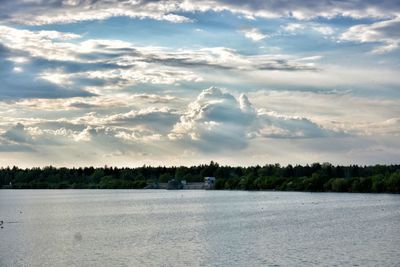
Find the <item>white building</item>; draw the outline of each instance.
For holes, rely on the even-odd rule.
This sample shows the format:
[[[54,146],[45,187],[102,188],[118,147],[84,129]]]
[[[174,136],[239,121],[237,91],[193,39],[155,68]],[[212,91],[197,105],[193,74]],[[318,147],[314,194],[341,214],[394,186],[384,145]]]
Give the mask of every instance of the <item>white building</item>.
[[[214,189],[215,187],[215,182],[216,178],[214,177],[204,177],[204,185],[205,189]]]

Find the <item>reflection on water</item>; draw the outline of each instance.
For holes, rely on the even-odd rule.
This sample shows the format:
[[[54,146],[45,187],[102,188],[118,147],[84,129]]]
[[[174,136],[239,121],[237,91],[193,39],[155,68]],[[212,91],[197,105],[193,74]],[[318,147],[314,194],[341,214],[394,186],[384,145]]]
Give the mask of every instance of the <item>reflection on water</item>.
[[[400,266],[400,195],[269,192],[192,191],[134,190],[27,190],[20,191],[0,190],[0,220],[4,221],[0,234],[0,266],[218,266],[333,266]]]

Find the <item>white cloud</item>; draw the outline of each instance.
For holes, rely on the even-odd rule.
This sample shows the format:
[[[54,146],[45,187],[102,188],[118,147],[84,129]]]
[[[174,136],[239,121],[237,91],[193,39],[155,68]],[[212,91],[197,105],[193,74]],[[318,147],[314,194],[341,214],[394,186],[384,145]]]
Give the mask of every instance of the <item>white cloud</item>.
[[[80,37],[79,35],[54,31],[33,31],[17,29],[12,27],[4,26],[0,25],[0,42],[8,46],[13,49],[21,50],[29,52],[31,56],[59,60],[71,60],[76,59],[77,51],[80,50],[79,46],[67,41]]]
[[[270,90],[248,93],[252,102],[258,107],[262,109],[269,114],[275,116],[286,116],[289,118],[306,118],[326,129],[337,132],[344,132],[353,135],[359,136],[396,135],[398,132],[398,121],[396,118],[400,112],[400,108],[397,104],[397,100],[378,97],[365,97],[357,96],[347,93],[302,92],[300,91],[273,91]]]
[[[72,34],[52,31],[36,31],[22,30],[5,26],[0,26],[0,40],[7,52],[6,64],[11,67],[5,75],[13,84],[13,88],[20,88],[25,79],[16,78],[12,75],[25,75],[27,80],[34,80],[38,82],[47,82],[49,87],[53,86],[58,87],[61,92],[70,97],[78,96],[103,95],[108,91],[123,89],[141,84],[147,84],[178,85],[183,82],[199,83],[205,81],[204,76],[211,73],[210,68],[222,71],[231,76],[228,72],[235,72],[235,76],[256,70],[263,71],[313,71],[318,70],[313,61],[286,55],[275,55],[267,54],[247,55],[230,48],[222,47],[201,48],[196,50],[184,49],[173,50],[160,47],[139,47],[127,42],[116,40],[69,40],[76,37]],[[14,90],[10,87],[6,89],[0,89],[0,96],[6,90],[5,95],[10,98],[14,95],[18,97],[35,96],[46,97],[46,92],[54,98],[55,89],[43,92]],[[23,85],[28,89],[32,83]]]
[[[205,150],[214,150],[223,149],[227,147],[236,148],[243,148],[246,144],[246,130],[252,123],[256,115],[245,97],[241,97],[240,104],[235,97],[228,93],[224,93],[218,88],[212,87],[203,91],[194,102],[190,103],[185,114],[180,117],[180,121],[175,125],[169,137],[173,140],[185,139],[188,138],[196,144],[198,143],[198,147]]]
[[[23,72],[23,68],[19,67],[14,67],[13,70],[14,72],[19,73],[19,72]]]
[[[323,35],[327,35],[329,36],[335,34],[335,29],[329,26],[324,25],[316,23],[305,22],[301,23],[290,23],[286,25],[282,25],[281,27],[284,31],[289,32],[293,34],[301,30],[303,30],[310,29],[318,32]]]
[[[160,133],[164,134],[170,130],[177,121],[179,116],[176,110],[165,107],[161,108],[148,107],[137,111],[135,110],[126,113],[122,113],[108,116],[103,120],[102,124],[110,125],[114,125],[124,127],[132,127],[139,128],[143,130],[151,130]]]
[[[205,11],[212,10],[217,12],[224,11],[228,11],[244,15],[250,19],[257,17],[269,18],[288,17],[292,17],[301,20],[307,20],[319,17],[330,18],[338,16],[357,18],[373,17],[376,18],[386,18],[392,16],[397,15],[399,11],[399,7],[396,1],[377,2],[372,0],[358,0],[350,2],[346,1],[338,2],[334,2],[327,0],[315,1],[311,0],[295,1],[255,1],[251,2],[245,1],[195,1],[185,0],[181,7],[183,10],[196,11]]]
[[[268,37],[268,35],[262,33],[259,29],[255,28],[250,28],[252,29],[245,29],[241,30],[245,37],[255,42],[261,41],[262,40]]]
[[[335,31],[332,27],[326,26],[312,26],[312,30],[313,29],[318,32],[324,35],[332,35],[336,32]]]
[[[174,23],[190,22],[191,20],[184,16],[173,14],[177,9],[174,3],[169,4],[167,1],[159,3],[154,3],[142,1],[120,1],[108,2],[97,1],[93,2],[89,1],[63,1],[60,3],[48,3],[40,1],[39,3],[30,5],[19,3],[4,5],[9,8],[9,12],[13,15],[10,20],[15,23],[34,25],[39,25],[59,23],[72,23],[90,20],[102,20],[114,17],[124,16],[128,17],[141,19],[146,18],[168,21]]]
[[[394,100],[373,100],[346,95],[303,92],[294,92],[264,91],[250,94],[250,101],[244,94],[238,97],[217,88],[210,88],[203,91],[187,107],[176,110],[168,107],[170,102],[160,102],[165,107],[155,108],[147,107],[120,113],[111,101],[106,112],[90,112],[83,115],[73,115],[69,112],[69,118],[60,118],[53,120],[49,118],[10,118],[4,117],[0,126],[0,152],[11,152],[20,154],[26,164],[33,162],[29,155],[36,155],[43,164],[75,164],[71,159],[78,157],[80,164],[115,164],[122,165],[166,162],[190,163],[212,158],[230,164],[251,164],[269,161],[288,163],[306,163],[317,159],[337,162],[354,157],[351,162],[367,162],[372,159],[379,160],[389,159],[385,156],[385,151],[393,157],[400,156],[392,148],[399,144],[391,138],[399,135],[399,118],[394,115],[399,113],[396,107],[392,107]],[[107,157],[106,161],[102,159],[105,154],[110,155],[117,150],[119,157]],[[132,99],[148,101],[147,95],[138,95]],[[367,151],[363,148],[367,143],[379,150]],[[43,102],[49,100],[35,100],[38,105],[48,105]],[[19,106],[27,109],[34,102]],[[191,159],[185,162],[184,155],[190,154]],[[53,118],[59,111],[50,109]],[[159,96],[148,96],[158,101]],[[102,100],[94,98],[89,103]],[[70,99],[74,103],[80,99]],[[16,120],[21,123],[13,126]],[[370,157],[364,158],[366,152]],[[121,106],[129,103],[129,99]]]
[[[8,110],[15,109],[24,112],[28,112],[28,113],[40,111],[44,112],[49,111],[58,111],[62,110],[66,112],[76,110],[84,110],[84,111],[92,109],[101,110],[112,110],[120,108],[132,109],[133,108],[148,108],[150,104],[154,108],[161,105],[175,106],[179,106],[183,99],[170,95],[151,94],[143,93],[138,94],[124,93],[117,93],[110,95],[95,96],[89,97],[73,97],[66,99],[48,99],[44,98],[22,99],[14,101],[0,102],[0,109]]]
[[[345,32],[341,35],[340,39],[347,41],[353,41],[363,43],[380,43],[373,51],[375,53],[382,53],[389,52],[396,49],[400,47],[400,16],[392,19],[378,22],[370,24],[366,24],[358,25],[351,27]]]
[[[2,4],[2,12],[0,16],[4,20],[22,24],[37,25],[60,23],[71,23],[89,20],[102,20],[114,17],[123,16],[140,19],[147,18],[177,23],[192,22],[188,15],[182,15],[182,13],[214,11],[218,12],[227,11],[244,16],[249,19],[260,17],[266,18],[291,17],[302,20],[307,20],[318,17],[331,18],[338,16],[357,18],[384,18],[399,15],[399,7],[396,1],[390,1],[378,2],[370,0],[363,0],[335,2],[324,0],[316,2],[312,0],[296,1],[231,1],[219,0],[197,1],[190,0],[132,1],[68,1],[56,0],[51,2],[45,1],[39,1],[32,3],[24,1],[18,2],[11,0],[4,0]]]
[[[173,140],[188,140],[187,143],[192,143],[204,150],[216,150],[229,148],[244,149],[248,144],[248,139],[257,137],[278,138],[301,138],[324,137],[332,136],[341,134],[342,133],[324,129],[317,124],[305,118],[284,116],[262,110],[256,111],[248,99],[246,95],[241,95],[238,101],[233,95],[227,93],[223,93],[219,88],[211,87],[200,94],[195,101],[190,104],[185,114],[181,116],[180,122],[175,125],[169,137]]]
[[[90,112],[75,118],[60,118],[56,120],[43,119],[39,120],[20,120],[24,124],[19,124],[8,129],[2,136],[11,142],[22,145],[27,144],[33,147],[49,144],[55,144],[59,146],[76,145],[92,146],[99,145],[106,147],[113,145],[117,148],[122,147],[126,144],[140,146],[145,150],[149,143],[167,147],[183,147],[187,146],[200,151],[219,151],[237,149],[245,149],[248,145],[250,140],[256,138],[305,138],[334,136],[335,132],[324,129],[311,120],[301,117],[287,116],[255,109],[247,97],[243,94],[238,98],[215,87],[212,87],[201,92],[195,100],[189,104],[186,110],[175,110],[167,107],[159,108],[148,108],[110,115],[103,115],[96,112]]]
[[[279,71],[271,73],[271,72],[256,71],[245,73],[238,77],[230,77],[231,81],[231,86],[234,87],[236,83],[246,83],[250,84],[254,87],[287,90],[297,90],[300,88],[307,89],[311,91],[316,90],[329,90],[335,89],[346,92],[346,88],[353,91],[365,94],[372,95],[392,94],[397,95],[397,88],[400,84],[400,80],[398,76],[398,71],[395,69],[377,65],[367,65],[359,67],[355,66],[348,66],[328,64],[321,65],[317,65],[322,67],[317,71],[305,71],[301,72],[297,71],[287,72]],[[314,62],[319,59],[314,57],[310,62],[299,62],[303,66],[309,64],[309,68],[316,67]],[[380,92],[376,91],[379,87]]]
[[[284,26],[280,26],[286,31],[292,32],[306,28],[304,24],[296,23],[290,23]]]
[[[27,133],[25,128],[23,124],[19,123],[17,123],[17,124],[9,129],[4,133],[2,135],[3,138],[5,138],[10,141],[17,143],[23,144],[32,143],[33,140],[29,134]]]
[[[336,131],[325,129],[321,126],[307,118],[303,117],[285,116],[276,114],[275,112],[265,112],[264,110],[260,110],[258,114],[259,120],[259,127],[254,134],[256,136],[268,137],[273,138],[313,138],[334,136],[338,136],[344,134],[340,131]]]
[[[55,36],[69,36],[70,33],[55,32],[51,35],[44,35],[39,31],[20,30],[12,27],[0,26],[0,41],[5,45],[11,49],[17,49],[28,53],[32,57],[42,58],[48,60],[54,60],[65,61],[69,63],[87,63],[93,64],[93,67],[99,66],[103,68],[97,72],[91,72],[93,76],[98,76],[101,78],[102,73],[108,71],[110,76],[132,76],[132,70],[128,67],[150,68],[156,66],[158,67],[157,71],[163,72],[163,68],[159,65],[170,67],[168,69],[164,67],[164,72],[177,70],[171,67],[212,67],[230,69],[262,69],[269,65],[273,65],[273,69],[300,69],[308,67],[295,64],[297,58],[286,55],[273,55],[265,54],[250,56],[241,54],[234,49],[223,47],[207,47],[196,50],[183,49],[175,50],[171,50],[161,47],[143,47],[135,46],[130,43],[117,40],[91,40],[68,42],[68,39],[58,38],[52,38]],[[256,41],[260,40],[267,36],[258,32],[258,29],[250,29],[248,37]],[[181,70],[182,74],[187,76],[190,72]],[[17,57],[10,57],[10,58],[17,62]],[[116,73],[113,72],[116,68],[120,70]],[[90,66],[84,64],[81,68]],[[24,61],[29,60],[25,56]],[[106,67],[110,67],[109,71]],[[76,68],[79,66],[72,66]]]

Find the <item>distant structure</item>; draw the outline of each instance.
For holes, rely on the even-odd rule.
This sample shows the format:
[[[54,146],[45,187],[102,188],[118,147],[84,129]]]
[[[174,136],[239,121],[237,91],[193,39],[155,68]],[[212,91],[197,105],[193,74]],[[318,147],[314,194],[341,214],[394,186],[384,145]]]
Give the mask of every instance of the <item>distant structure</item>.
[[[184,189],[189,190],[204,190],[215,189],[215,177],[205,177],[203,182],[187,182],[186,180],[172,179],[167,182],[169,183],[160,183],[156,182],[148,184],[144,189],[159,189],[176,190],[180,190]]]
[[[182,189],[187,189],[187,187],[188,185],[186,180],[181,180],[181,183],[183,187]]]
[[[159,183],[157,182],[149,184],[145,187],[143,188],[145,189],[160,189],[161,187]]]
[[[174,190],[183,189],[184,187],[184,186],[181,181],[180,181],[173,179],[169,181],[168,182],[167,189],[170,190]]]
[[[216,178],[214,177],[204,177],[204,187],[206,190],[215,189],[215,182]]]

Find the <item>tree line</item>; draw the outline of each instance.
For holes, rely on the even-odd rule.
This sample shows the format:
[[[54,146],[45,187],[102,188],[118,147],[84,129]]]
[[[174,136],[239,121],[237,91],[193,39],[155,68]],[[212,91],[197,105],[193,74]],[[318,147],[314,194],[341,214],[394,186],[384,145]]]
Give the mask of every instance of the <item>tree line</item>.
[[[186,166],[170,167],[160,166],[156,167],[148,166],[133,168],[102,167],[98,168],[91,167],[77,168],[58,168],[50,166],[41,168],[24,168],[12,167],[0,168],[0,188],[5,189],[132,189],[141,189],[151,183],[165,183],[172,179],[183,180],[189,182],[203,182],[206,176],[216,176],[215,190],[270,190],[293,191],[330,192],[379,192],[400,193],[400,165],[383,165],[365,166],[353,165],[347,166],[333,165],[329,163],[316,163],[309,165],[282,166],[278,164],[269,164],[262,166],[239,167],[231,166],[222,166],[212,161],[209,164],[187,167]]]

